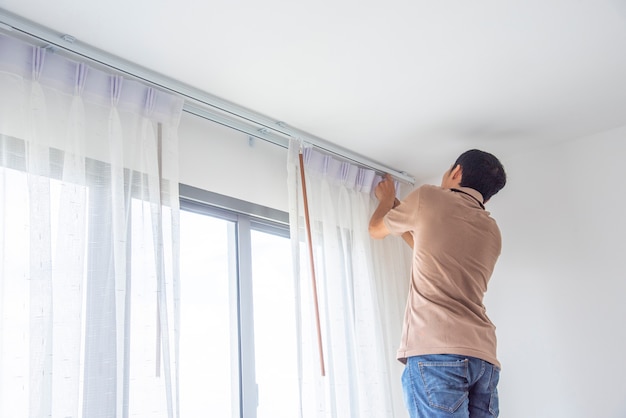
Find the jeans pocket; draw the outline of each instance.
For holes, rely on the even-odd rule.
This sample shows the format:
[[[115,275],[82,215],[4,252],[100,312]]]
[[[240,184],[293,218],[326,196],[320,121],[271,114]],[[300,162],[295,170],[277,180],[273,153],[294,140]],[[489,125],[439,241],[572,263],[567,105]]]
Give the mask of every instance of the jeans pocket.
[[[500,375],[499,368],[493,367],[492,374],[489,387],[490,387],[491,393],[489,405],[489,411],[494,417],[498,417],[499,413],[499,400],[497,387],[499,380],[499,373]]]
[[[467,377],[468,367],[468,360],[444,362],[419,362],[420,372],[429,403],[431,407],[454,413],[463,403],[468,398],[469,386]]]

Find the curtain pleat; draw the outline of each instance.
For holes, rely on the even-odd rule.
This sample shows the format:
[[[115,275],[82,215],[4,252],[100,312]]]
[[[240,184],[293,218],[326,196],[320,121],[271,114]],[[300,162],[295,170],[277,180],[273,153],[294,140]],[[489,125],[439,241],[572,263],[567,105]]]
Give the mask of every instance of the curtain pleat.
[[[45,141],[46,115],[45,98],[38,80],[41,70],[43,51],[39,48],[33,48],[33,65],[32,70],[33,80],[27,100],[28,105],[25,114],[28,126],[27,134],[29,139],[25,157],[28,174],[28,192],[32,203],[29,207],[30,229],[29,252],[34,255],[29,259],[30,273],[30,322],[29,333],[31,337],[29,347],[30,355],[29,376],[33,389],[30,399],[30,409],[34,415],[45,416],[51,414],[51,393],[46,389],[52,386],[52,347],[51,330],[52,310],[51,229],[49,169],[45,163],[48,159],[49,151]]]

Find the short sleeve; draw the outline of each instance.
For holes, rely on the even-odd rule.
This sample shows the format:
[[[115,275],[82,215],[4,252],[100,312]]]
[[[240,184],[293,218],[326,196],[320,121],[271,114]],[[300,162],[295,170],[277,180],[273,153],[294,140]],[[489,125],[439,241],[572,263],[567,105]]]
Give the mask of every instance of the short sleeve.
[[[401,235],[406,232],[413,232],[416,223],[420,200],[421,187],[411,192],[406,198],[402,200],[398,206],[388,212],[383,219],[384,224],[392,235]]]

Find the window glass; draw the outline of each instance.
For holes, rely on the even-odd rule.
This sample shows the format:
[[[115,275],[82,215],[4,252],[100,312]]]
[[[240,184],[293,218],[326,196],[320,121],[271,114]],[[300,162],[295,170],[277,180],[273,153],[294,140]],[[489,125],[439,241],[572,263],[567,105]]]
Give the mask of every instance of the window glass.
[[[295,296],[289,238],[254,230],[251,232],[254,315],[255,357],[256,376],[258,387],[258,418],[291,418],[298,415],[298,391],[295,307]]]
[[[238,380],[236,367],[238,355],[237,345],[231,343],[236,332],[236,324],[232,324],[232,284],[237,280],[230,275],[233,270],[230,260],[234,250],[234,222],[196,213],[182,210],[180,217],[181,234],[180,245],[181,294],[180,309],[180,395],[181,417],[233,417],[238,401]],[[233,385],[236,390],[233,397]]]

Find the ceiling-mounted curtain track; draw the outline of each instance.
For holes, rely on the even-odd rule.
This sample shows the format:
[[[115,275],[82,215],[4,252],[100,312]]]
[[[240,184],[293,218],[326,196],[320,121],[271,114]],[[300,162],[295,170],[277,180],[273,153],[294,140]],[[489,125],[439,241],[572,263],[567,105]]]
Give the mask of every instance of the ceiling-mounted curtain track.
[[[283,122],[273,119],[170,78],[80,42],[70,35],[58,33],[0,8],[0,29],[37,40],[47,46],[67,51],[82,58],[115,70],[160,88],[185,97],[184,111],[232,128],[252,136],[286,148],[290,137],[297,139],[336,156],[382,173],[388,173],[399,180],[413,184],[416,180],[407,173],[390,168],[310,134],[292,127]]]

